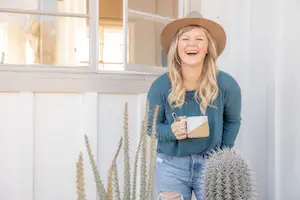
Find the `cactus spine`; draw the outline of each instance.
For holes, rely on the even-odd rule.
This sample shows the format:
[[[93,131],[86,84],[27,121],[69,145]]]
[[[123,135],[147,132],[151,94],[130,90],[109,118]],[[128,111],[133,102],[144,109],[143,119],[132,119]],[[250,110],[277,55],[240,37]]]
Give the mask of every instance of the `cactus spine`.
[[[253,174],[249,166],[243,157],[237,151],[232,148],[224,148],[211,152],[204,166],[203,175],[203,192],[205,199],[210,200],[254,200],[256,196],[254,185]]]
[[[122,136],[121,138],[110,168],[108,172],[108,178],[107,193],[104,187],[97,168],[90,145],[89,140],[87,135],[85,135],[85,142],[92,167],[97,189],[97,193],[100,200],[121,200],[118,178],[117,162],[116,161],[123,143],[124,157],[125,164],[124,169],[124,183],[123,200],[131,200],[142,199],[137,197],[136,191],[137,181],[137,172],[139,157],[141,153],[140,174],[141,172],[140,183],[140,198],[147,200],[151,200],[153,175],[154,175],[155,160],[156,150],[156,125],[156,121],[158,113],[158,108],[157,106],[154,113],[153,122],[153,128],[152,132],[150,150],[151,148],[150,157],[150,161],[149,174],[147,174],[147,141],[149,102],[147,101],[144,118],[142,122],[141,133],[140,140],[136,152],[134,164],[133,175],[133,184],[131,189],[130,162],[129,140],[128,121],[128,106],[127,102],[125,103],[123,129],[124,127],[124,143]],[[78,200],[85,200],[83,176],[83,167],[82,163],[83,159],[82,152],[80,155],[77,166],[77,192]]]

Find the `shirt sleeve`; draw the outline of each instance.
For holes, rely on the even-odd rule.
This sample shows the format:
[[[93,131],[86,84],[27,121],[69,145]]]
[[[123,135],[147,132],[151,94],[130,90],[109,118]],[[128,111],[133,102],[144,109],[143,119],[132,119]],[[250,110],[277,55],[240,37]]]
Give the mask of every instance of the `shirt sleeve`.
[[[166,123],[165,110],[165,98],[162,91],[161,90],[158,85],[154,84],[155,85],[152,85],[147,95],[147,99],[149,104],[148,125],[148,135],[151,136],[152,134],[152,127],[155,109],[156,106],[159,106],[158,114],[156,124],[156,138],[161,141],[168,142],[176,140],[176,138],[172,131],[171,126],[171,125]]]
[[[241,90],[238,84],[236,82],[232,87],[228,88],[225,94],[224,117],[223,115],[223,132],[222,143],[221,148],[226,147],[231,148],[233,147],[238,133],[240,128],[241,120]]]

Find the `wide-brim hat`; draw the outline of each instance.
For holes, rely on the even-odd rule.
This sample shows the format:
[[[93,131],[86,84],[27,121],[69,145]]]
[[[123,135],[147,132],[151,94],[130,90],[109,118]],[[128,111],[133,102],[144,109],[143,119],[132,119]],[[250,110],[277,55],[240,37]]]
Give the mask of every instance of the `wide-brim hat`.
[[[161,44],[164,51],[168,54],[169,49],[172,42],[178,30],[186,26],[193,25],[197,25],[206,29],[212,36],[216,42],[217,52],[217,54],[219,57],[225,48],[226,44],[226,34],[222,26],[219,24],[211,20],[202,17],[200,13],[196,11],[193,11],[186,15],[186,17],[177,19],[167,24],[163,29],[161,33]]]

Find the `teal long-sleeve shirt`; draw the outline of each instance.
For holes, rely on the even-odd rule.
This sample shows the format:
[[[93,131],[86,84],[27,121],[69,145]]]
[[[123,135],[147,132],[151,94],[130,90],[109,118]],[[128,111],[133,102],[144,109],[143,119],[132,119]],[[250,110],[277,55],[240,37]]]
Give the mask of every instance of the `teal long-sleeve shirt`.
[[[236,80],[232,76],[225,72],[220,70],[217,76],[217,81],[219,89],[219,94],[214,103],[216,107],[207,107],[206,114],[208,118],[209,128],[210,132],[209,137],[201,138],[189,138],[181,140],[177,140],[171,128],[173,121],[172,113],[174,112],[177,116],[202,116],[202,114],[198,103],[194,98],[194,91],[187,91],[185,97],[185,104],[180,108],[171,108],[168,103],[168,96],[171,88],[171,84],[169,78],[168,73],[166,73],[157,78],[152,84],[147,95],[147,100],[149,101],[148,130],[148,134],[151,135],[152,131],[152,123],[155,106],[159,105],[159,111],[156,123],[156,131],[158,143],[157,146],[157,152],[166,154],[172,156],[184,156],[194,154],[204,154],[214,149],[219,148],[228,147],[230,148],[234,146],[235,140],[239,131],[241,120],[241,90]]]

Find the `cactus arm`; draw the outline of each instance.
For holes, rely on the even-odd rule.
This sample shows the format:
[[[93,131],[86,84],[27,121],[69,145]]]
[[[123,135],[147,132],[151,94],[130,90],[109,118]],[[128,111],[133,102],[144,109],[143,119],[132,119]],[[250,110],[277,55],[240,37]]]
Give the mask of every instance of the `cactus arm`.
[[[99,172],[91,150],[90,144],[87,135],[85,135],[85,141],[87,149],[89,156],[93,171],[94,177],[96,183],[97,193],[101,200],[107,200],[108,198],[107,194],[104,187],[102,180],[101,180]]]
[[[124,195],[123,199],[127,199],[130,200],[130,189],[131,185],[130,178],[130,164],[129,145],[129,137],[128,118],[128,104],[126,101],[125,105],[124,114],[124,127],[123,125],[124,131],[124,163],[125,167],[124,172],[124,192],[123,190]]]

